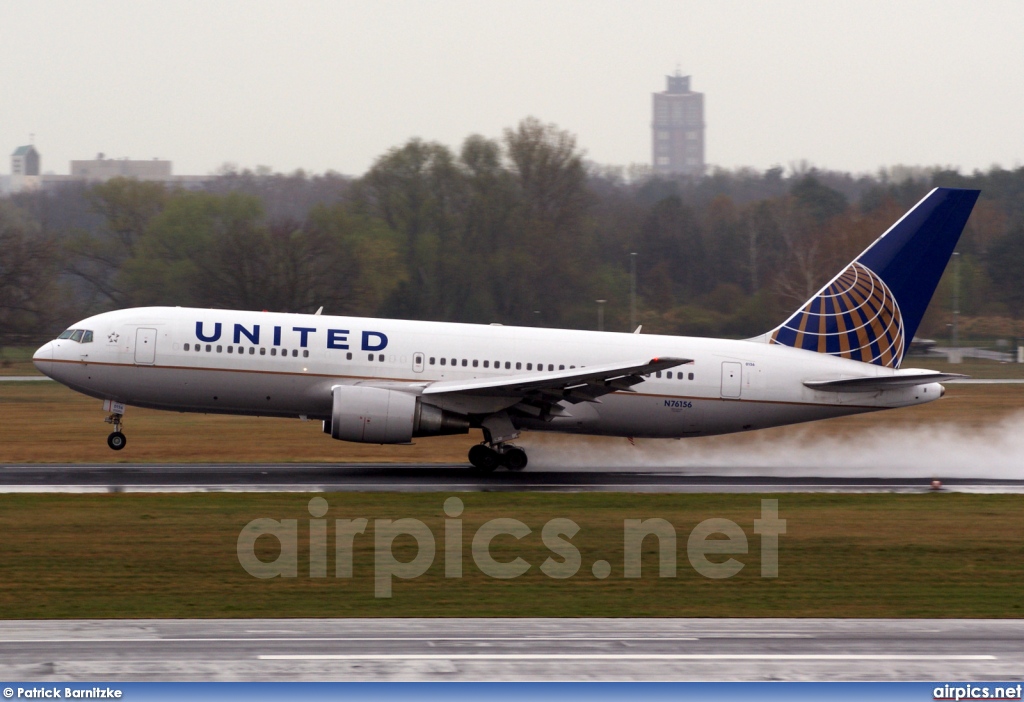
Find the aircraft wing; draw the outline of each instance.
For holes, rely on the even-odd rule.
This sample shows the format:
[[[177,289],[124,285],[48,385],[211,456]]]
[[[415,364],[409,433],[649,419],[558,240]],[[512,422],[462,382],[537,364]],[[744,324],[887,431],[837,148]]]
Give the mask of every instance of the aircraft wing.
[[[966,375],[925,371],[875,377],[848,378],[837,380],[818,380],[804,381],[804,385],[812,389],[839,392],[868,392],[910,387],[932,383],[968,378]]]
[[[644,375],[691,363],[692,359],[669,357],[660,357],[645,361],[582,367],[568,370],[526,373],[520,375],[434,382],[423,388],[422,395],[459,394],[531,398],[554,404],[565,399],[571,403],[586,402],[599,402],[598,398],[602,395],[618,391],[631,391],[632,386],[642,382]]]

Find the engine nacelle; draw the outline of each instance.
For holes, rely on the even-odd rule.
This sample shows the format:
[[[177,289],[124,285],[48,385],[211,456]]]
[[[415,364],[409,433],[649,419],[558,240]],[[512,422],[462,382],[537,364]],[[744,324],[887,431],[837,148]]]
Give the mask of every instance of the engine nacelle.
[[[332,438],[354,442],[388,444],[393,443],[407,443],[415,436],[467,433],[469,429],[468,418],[421,403],[415,395],[404,392],[373,387],[340,385],[333,388],[333,407],[331,420],[324,422],[324,432],[331,434]]]

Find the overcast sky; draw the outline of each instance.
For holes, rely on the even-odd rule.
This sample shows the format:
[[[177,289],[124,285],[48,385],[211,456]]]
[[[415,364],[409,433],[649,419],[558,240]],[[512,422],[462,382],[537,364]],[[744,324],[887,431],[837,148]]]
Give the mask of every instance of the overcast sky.
[[[10,173],[9,153],[34,133],[45,171],[68,173],[68,161],[96,156],[171,159],[177,174],[209,174],[223,164],[362,174],[383,152],[415,136],[456,146],[471,132],[494,137],[529,114],[573,132],[591,160],[607,164],[650,163],[651,96],[678,64],[705,98],[709,164],[763,168],[806,160],[822,168],[863,172],[894,164],[950,165],[969,170],[1024,166],[1024,3],[1016,0],[841,2],[837,0],[740,2],[462,0],[409,2],[263,2],[252,0],[66,2],[1,0],[0,22],[0,173]]]

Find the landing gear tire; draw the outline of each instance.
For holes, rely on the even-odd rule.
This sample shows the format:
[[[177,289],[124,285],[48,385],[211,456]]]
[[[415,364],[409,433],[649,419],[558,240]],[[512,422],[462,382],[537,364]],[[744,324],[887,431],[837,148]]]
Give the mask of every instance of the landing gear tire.
[[[511,447],[501,455],[502,462],[509,470],[516,471],[521,471],[527,466],[528,460],[526,452],[522,449],[518,447]]]
[[[124,434],[119,431],[115,431],[108,436],[107,441],[109,447],[113,450],[118,451],[124,448],[126,444],[126,438]]]
[[[474,446],[470,449],[468,457],[471,464],[479,470],[485,472],[493,472],[501,463],[501,458],[497,452],[482,443]]]

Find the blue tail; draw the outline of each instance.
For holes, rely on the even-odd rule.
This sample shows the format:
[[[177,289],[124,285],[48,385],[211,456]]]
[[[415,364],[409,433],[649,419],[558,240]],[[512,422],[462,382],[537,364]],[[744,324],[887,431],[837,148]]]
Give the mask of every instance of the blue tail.
[[[768,334],[769,342],[894,368],[900,367],[909,342],[913,338],[978,197],[981,191],[936,187],[783,324]]]

